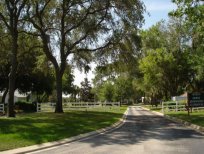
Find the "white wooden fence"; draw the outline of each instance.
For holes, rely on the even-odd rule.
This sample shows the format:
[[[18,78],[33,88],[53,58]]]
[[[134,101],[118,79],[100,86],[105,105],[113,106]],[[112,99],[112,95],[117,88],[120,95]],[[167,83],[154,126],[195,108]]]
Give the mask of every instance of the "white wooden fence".
[[[186,109],[184,104],[180,104],[180,103],[176,101],[171,101],[173,102],[162,102],[162,110],[163,114],[165,112],[175,111],[176,112],[181,111],[185,111]]]
[[[0,104],[0,113],[4,113],[4,104]]]
[[[77,110],[88,109],[99,108],[103,108],[105,110],[109,108],[110,109],[115,108],[120,109],[120,102],[69,102],[67,103],[63,103],[63,109],[64,111],[69,110]],[[55,109],[55,107],[56,103],[52,103],[48,102],[50,103],[37,103],[37,112],[47,112],[54,111]]]
[[[162,110],[163,114],[165,112],[169,112],[173,111],[174,112],[183,111],[187,111],[186,106],[184,103],[181,103],[177,101],[174,101],[170,102],[162,102]],[[197,108],[192,108],[192,111],[197,111],[197,112],[201,110],[204,110],[204,107],[195,107]]]

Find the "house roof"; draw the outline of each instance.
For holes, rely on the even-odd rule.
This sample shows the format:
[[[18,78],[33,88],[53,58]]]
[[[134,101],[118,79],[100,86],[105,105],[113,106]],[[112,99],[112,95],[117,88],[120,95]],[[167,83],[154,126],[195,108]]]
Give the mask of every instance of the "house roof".
[[[183,93],[185,94],[179,95],[182,97],[187,97],[187,92]]]

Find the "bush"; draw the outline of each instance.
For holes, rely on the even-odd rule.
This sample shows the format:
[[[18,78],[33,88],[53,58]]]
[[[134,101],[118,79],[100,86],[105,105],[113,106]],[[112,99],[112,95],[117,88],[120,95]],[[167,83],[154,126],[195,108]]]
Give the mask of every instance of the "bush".
[[[19,111],[28,112],[36,112],[36,103],[21,102],[16,102],[15,105],[15,110]]]

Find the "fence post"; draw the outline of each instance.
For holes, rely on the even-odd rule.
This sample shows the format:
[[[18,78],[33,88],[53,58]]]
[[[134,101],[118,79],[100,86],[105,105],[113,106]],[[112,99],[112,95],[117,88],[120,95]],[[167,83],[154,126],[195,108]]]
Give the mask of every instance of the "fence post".
[[[4,104],[0,104],[0,112],[4,113]]]
[[[41,110],[41,104],[39,103],[37,103],[37,112],[40,112]]]
[[[162,112],[164,115],[164,102],[162,100]]]

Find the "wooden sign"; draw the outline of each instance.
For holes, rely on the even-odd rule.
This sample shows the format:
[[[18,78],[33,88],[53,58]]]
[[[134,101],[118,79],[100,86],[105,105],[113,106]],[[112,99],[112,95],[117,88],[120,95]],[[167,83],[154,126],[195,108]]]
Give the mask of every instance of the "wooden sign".
[[[202,92],[195,92],[191,93],[188,93],[188,107],[192,108],[195,107],[204,107],[204,93]]]

